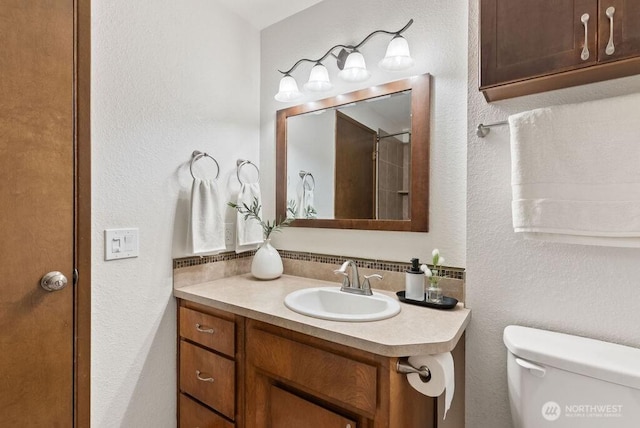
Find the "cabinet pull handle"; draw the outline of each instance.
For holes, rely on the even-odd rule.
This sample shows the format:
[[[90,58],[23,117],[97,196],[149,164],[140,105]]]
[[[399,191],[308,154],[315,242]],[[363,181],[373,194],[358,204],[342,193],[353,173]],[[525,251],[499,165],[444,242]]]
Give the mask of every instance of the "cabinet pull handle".
[[[614,19],[615,9],[612,5],[606,9],[606,15],[609,19],[610,23],[610,31],[609,40],[605,50],[606,55],[613,55],[615,51],[614,40],[613,42],[614,34]]]
[[[590,55],[589,53],[588,44],[588,22],[590,17],[588,13],[584,13],[581,17],[581,21],[584,27],[584,45],[581,54],[581,59],[584,61],[588,60]]]
[[[196,370],[196,375],[197,379],[204,382],[208,382],[213,383],[215,378],[209,377],[206,378],[201,376],[202,371],[201,373],[199,370]]]
[[[214,334],[214,329],[207,328],[197,323],[196,325],[195,323],[196,330],[203,333]]]

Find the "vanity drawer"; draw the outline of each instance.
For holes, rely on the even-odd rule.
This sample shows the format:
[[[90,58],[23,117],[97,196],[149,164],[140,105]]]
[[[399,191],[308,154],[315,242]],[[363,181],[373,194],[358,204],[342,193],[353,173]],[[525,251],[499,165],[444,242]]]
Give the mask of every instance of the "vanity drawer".
[[[235,419],[235,362],[224,357],[208,351],[197,346],[181,340],[180,345],[180,391],[188,394],[216,410],[231,419]]]
[[[180,398],[179,402],[180,410],[179,428],[234,428],[236,424],[233,424],[209,409],[201,405],[183,394],[180,394]]]
[[[247,355],[250,364],[279,378],[284,379],[309,392],[337,403],[346,403],[370,415],[375,414],[377,402],[377,367],[315,347],[276,335],[257,328],[252,328],[247,331],[246,349]]]
[[[297,428],[301,427],[310,428],[343,428],[348,427],[353,428],[357,428],[356,422],[306,400],[279,388],[271,385],[270,398],[270,423],[272,428]]]
[[[235,353],[235,324],[231,321],[190,309],[181,306],[180,311],[180,336],[200,344],[206,347],[217,351],[233,358]]]

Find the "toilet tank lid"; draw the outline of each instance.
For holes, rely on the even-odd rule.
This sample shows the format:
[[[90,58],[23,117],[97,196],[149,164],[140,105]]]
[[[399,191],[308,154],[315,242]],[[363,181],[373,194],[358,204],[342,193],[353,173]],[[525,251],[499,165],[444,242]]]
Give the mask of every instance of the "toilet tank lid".
[[[507,326],[504,331],[503,340],[509,351],[516,356],[532,362],[550,366],[571,372],[634,388],[640,389],[640,349],[630,347],[572,335],[519,326]]]

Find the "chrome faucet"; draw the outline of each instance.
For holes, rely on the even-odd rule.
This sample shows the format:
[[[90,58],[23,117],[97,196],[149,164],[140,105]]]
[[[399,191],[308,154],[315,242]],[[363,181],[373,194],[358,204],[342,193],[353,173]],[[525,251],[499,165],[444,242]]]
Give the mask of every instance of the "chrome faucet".
[[[357,294],[368,295],[373,295],[370,284],[370,279],[376,279],[381,280],[382,276],[378,274],[364,275],[364,280],[361,284],[356,262],[349,259],[344,262],[340,268],[334,271],[334,273],[343,276],[341,291]],[[350,274],[346,271],[351,267]]]

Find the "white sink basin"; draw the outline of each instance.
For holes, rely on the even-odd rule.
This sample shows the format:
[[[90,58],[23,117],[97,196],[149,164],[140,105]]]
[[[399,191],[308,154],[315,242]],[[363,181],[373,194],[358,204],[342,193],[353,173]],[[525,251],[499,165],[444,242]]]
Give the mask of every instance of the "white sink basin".
[[[307,316],[336,321],[352,321],[356,322],[380,320],[393,317],[400,312],[400,304],[396,299],[379,293],[374,292],[372,296],[359,295],[340,291],[340,287],[318,287],[298,290],[286,295],[284,302],[289,309]]]

